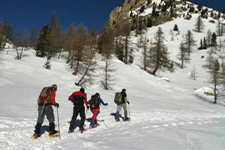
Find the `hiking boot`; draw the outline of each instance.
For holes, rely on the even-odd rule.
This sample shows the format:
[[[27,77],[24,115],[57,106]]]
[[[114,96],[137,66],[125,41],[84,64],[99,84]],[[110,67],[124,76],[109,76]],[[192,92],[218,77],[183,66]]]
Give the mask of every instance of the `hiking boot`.
[[[59,132],[56,130],[54,130],[50,132],[49,135],[50,136],[55,134]]]
[[[80,126],[79,131],[83,132],[85,130],[82,126],[81,128]]]
[[[75,130],[70,130],[69,128],[68,133],[73,133],[74,131]]]
[[[34,133],[33,137],[36,138],[40,137],[40,134],[38,133]]]
[[[119,118],[115,120],[118,122],[121,120]]]
[[[123,120],[128,121],[131,119],[127,117]]]

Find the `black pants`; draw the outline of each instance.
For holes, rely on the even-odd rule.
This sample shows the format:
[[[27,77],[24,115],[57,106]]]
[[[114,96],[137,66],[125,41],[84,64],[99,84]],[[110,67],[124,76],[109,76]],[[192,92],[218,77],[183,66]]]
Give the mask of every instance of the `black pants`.
[[[83,128],[85,120],[85,108],[82,104],[81,106],[74,106],[73,110],[73,114],[70,124],[69,130],[73,130],[74,128],[75,122],[77,118],[78,114],[80,114],[81,119],[80,124],[80,128]]]

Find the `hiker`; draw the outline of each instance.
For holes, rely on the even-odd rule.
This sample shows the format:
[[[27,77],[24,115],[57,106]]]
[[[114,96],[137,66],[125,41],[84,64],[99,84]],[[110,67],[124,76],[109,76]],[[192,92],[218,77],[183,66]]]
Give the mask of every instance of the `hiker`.
[[[73,92],[72,95],[69,96],[68,100],[69,100],[74,103],[73,111],[73,115],[70,123],[69,130],[68,132],[71,133],[75,130],[74,129],[75,122],[77,118],[78,114],[80,114],[81,119],[79,129],[82,133],[84,131],[84,127],[82,126],[84,126],[85,118],[86,118],[85,116],[85,112],[84,101],[88,110],[89,108],[87,100],[87,96],[83,87],[82,89],[81,87],[80,91]]]
[[[127,104],[130,104],[128,100],[127,99],[126,89],[122,89],[122,92],[120,92],[122,96],[122,100],[121,104],[117,104],[116,119],[116,121],[120,121],[119,117],[119,113],[122,107],[123,107],[124,111],[124,120],[126,121],[130,119],[127,117]]]
[[[57,135],[59,134],[58,131],[55,130],[55,125],[54,120],[55,122],[54,115],[52,105],[56,106],[58,109],[59,105],[59,104],[55,102],[55,98],[57,89],[57,85],[55,84],[51,85],[53,86],[48,87],[44,87],[41,92],[38,99],[38,117],[37,124],[36,124],[34,132],[35,132],[33,136],[34,138],[38,138],[40,136],[40,132],[42,124],[44,121],[44,119],[45,115],[46,115],[49,122],[49,136]]]
[[[90,109],[93,114],[91,121],[91,125],[90,123],[91,128],[93,128],[97,126],[98,125],[97,122],[97,117],[100,112],[100,104],[104,105],[105,106],[109,105],[107,104],[109,103],[104,103],[104,101],[100,98],[100,94],[98,93],[94,94],[96,95],[92,95],[91,100],[88,101],[88,102],[90,105]]]

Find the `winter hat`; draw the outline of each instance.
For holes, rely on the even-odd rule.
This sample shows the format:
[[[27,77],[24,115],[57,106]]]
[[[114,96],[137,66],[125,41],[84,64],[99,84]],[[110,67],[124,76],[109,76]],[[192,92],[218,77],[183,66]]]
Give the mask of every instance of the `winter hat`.
[[[84,93],[85,91],[85,89],[84,88],[80,88],[80,92]]]
[[[100,94],[99,93],[95,93],[95,95],[100,97]]]
[[[57,90],[57,85],[55,84],[54,83],[51,87],[55,89],[56,92]]]
[[[126,91],[125,87],[123,90],[122,88],[122,92],[126,92]]]

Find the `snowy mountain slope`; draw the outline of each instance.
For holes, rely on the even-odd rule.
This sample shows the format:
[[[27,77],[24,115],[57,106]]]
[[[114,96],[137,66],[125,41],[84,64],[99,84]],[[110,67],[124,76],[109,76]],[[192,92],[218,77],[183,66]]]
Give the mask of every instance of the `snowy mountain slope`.
[[[35,57],[34,50],[26,51],[22,61],[14,60],[16,54],[13,49],[9,49],[7,55],[7,49],[1,52],[0,68],[1,72],[0,79],[0,93],[1,97],[0,102],[0,149],[41,149],[45,150],[56,149],[130,149],[155,149],[159,150],[178,149],[204,149],[208,150],[215,149],[221,150],[225,147],[224,142],[224,131],[225,111],[223,106],[215,105],[203,101],[194,95],[195,90],[205,85],[207,79],[194,81],[188,78],[187,73],[191,70],[178,70],[172,74],[165,73],[162,75],[170,80],[169,83],[162,78],[152,76],[145,72],[135,65],[126,65],[115,59],[112,60],[116,70],[115,86],[113,84],[113,90],[105,91],[98,85],[93,85],[86,89],[89,98],[94,92],[99,92],[104,101],[109,103],[108,107],[101,107],[101,114],[98,116],[100,127],[81,134],[77,132],[70,134],[67,133],[72,113],[72,105],[67,99],[71,93],[80,88],[73,85],[76,77],[71,76],[71,71],[63,60],[56,59],[52,60],[52,70],[45,70],[42,65],[45,59]],[[42,87],[53,84],[54,83],[58,85],[56,100],[60,105],[59,112],[61,132],[61,141],[59,138],[51,139],[47,138],[47,131],[42,135],[40,139],[33,141],[29,139],[33,132],[37,117],[37,108],[36,101]],[[131,119],[131,122],[115,122],[113,114],[116,110],[116,106],[113,101],[115,91],[120,91],[124,86],[127,90],[128,98],[131,103],[129,107]],[[205,50],[193,54],[192,61],[199,61],[199,57],[206,54]],[[48,123],[46,119],[41,130],[46,131],[48,127]],[[198,75],[207,75],[206,70]],[[90,111],[88,111],[87,118],[91,117]],[[86,121],[86,127],[90,123]]]

